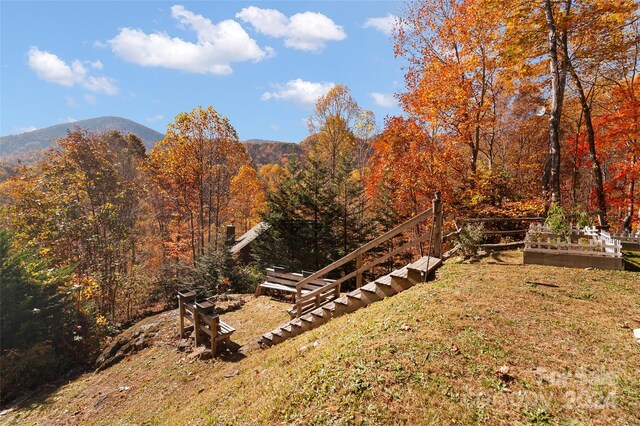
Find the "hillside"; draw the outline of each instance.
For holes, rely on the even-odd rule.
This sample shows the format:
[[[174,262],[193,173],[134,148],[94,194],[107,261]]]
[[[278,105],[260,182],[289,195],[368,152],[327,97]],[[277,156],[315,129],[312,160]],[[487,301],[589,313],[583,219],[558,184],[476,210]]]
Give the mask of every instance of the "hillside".
[[[54,144],[56,139],[66,136],[67,132],[77,127],[94,132],[102,132],[112,130],[116,130],[126,133],[133,133],[140,137],[147,149],[151,149],[156,142],[164,138],[163,134],[131,120],[119,117],[105,116],[56,125],[16,135],[4,136],[0,138],[0,157],[6,161],[14,161],[18,159],[29,162],[32,158],[38,158],[42,150]]]
[[[163,134],[131,120],[119,117],[99,117],[56,125],[16,135],[11,135],[0,137],[0,160],[9,163],[14,163],[19,160],[27,164],[39,161],[42,157],[43,150],[53,145],[57,139],[66,136],[67,132],[77,127],[94,132],[100,132],[112,130],[116,130],[126,133],[134,133],[142,139],[147,150],[152,149],[156,143],[164,138]],[[279,163],[283,158],[300,155],[302,151],[299,144],[288,142],[273,141],[260,139],[250,139],[242,142],[245,146],[257,167],[270,163]]]
[[[257,168],[264,164],[275,163],[280,163],[283,158],[294,157],[299,157],[302,153],[302,149],[300,144],[286,142],[270,141],[264,140],[252,139],[243,142],[255,164]]]
[[[640,282],[636,273],[521,265],[522,253],[513,252],[493,256],[473,264],[446,263],[438,272],[437,280],[411,289],[266,350],[256,349],[252,339],[282,319],[284,305],[262,298],[252,298],[242,310],[223,315],[223,319],[238,329],[232,340],[244,346],[242,355],[212,361],[194,361],[176,350],[175,324],[162,330],[165,339],[99,374],[88,373],[61,387],[27,401],[1,417],[4,424],[326,424],[616,424],[640,423],[640,345],[634,341],[631,329],[640,327]]]

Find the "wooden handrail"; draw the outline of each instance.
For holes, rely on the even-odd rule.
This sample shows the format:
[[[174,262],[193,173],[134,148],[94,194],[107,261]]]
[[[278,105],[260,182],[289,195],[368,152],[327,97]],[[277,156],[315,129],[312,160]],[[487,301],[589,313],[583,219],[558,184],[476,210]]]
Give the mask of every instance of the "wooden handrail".
[[[378,262],[374,261],[364,266],[359,267],[354,271],[347,275],[335,281],[306,294],[302,296],[302,289],[304,285],[327,274],[362,255],[366,252],[386,242],[407,229],[416,225],[434,215],[434,208],[426,210],[382,235],[367,243],[336,261],[303,279],[296,284],[297,295],[296,300],[297,316],[301,316],[302,303],[310,300],[330,290],[339,288],[340,284],[348,279],[358,275],[375,265],[387,259],[399,251],[395,249],[393,253],[388,255]],[[424,240],[424,238],[418,238],[402,246],[403,250]]]

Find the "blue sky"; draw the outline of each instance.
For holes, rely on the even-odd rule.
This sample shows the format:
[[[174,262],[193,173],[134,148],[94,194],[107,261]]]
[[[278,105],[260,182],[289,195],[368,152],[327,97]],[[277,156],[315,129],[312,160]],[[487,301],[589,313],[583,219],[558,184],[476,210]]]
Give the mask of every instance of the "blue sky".
[[[255,138],[300,142],[308,135],[306,124],[314,99],[337,83],[346,84],[361,107],[374,111],[380,127],[385,116],[401,113],[392,94],[402,90],[404,80],[401,61],[394,58],[388,23],[402,10],[403,3],[392,1],[274,1],[156,2],[150,1],[62,2],[1,1],[0,134],[8,135],[70,121],[106,115],[122,116],[163,132],[176,115],[200,105],[210,105],[230,119],[241,140]]]

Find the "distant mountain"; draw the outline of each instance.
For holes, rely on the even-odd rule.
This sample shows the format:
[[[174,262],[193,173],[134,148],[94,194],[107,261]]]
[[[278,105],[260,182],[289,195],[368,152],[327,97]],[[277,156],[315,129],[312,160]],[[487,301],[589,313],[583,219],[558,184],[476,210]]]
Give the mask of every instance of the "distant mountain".
[[[33,131],[19,134],[0,137],[0,162],[14,163],[19,160],[25,164],[34,163],[42,159],[43,150],[55,144],[56,139],[66,136],[67,132],[76,128],[86,129],[91,132],[106,132],[112,130],[117,130],[123,133],[133,133],[141,138],[147,150],[152,149],[156,143],[164,138],[163,134],[131,120],[119,117],[105,116],[56,125]],[[269,163],[279,163],[283,158],[300,155],[302,151],[300,145],[295,143],[257,139],[252,139],[241,142],[246,146],[257,168]]]
[[[112,130],[117,130],[123,133],[133,133],[140,137],[147,149],[151,149],[156,143],[164,138],[163,134],[131,120],[119,117],[105,116],[56,125],[20,134],[0,137],[0,158],[5,161],[15,161],[19,159],[26,162],[37,161],[41,156],[42,150],[53,145],[57,139],[65,136],[69,130],[73,130],[77,127],[93,132],[104,132]]]

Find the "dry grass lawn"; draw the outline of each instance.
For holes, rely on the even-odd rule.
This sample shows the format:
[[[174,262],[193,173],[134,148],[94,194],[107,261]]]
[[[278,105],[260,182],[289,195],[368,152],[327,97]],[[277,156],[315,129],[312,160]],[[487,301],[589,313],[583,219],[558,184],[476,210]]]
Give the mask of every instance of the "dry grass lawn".
[[[254,338],[286,319],[284,305],[265,298],[253,299],[242,309],[223,318],[238,329],[233,340],[246,347],[247,357],[213,361],[189,361],[170,344],[154,346],[99,374],[87,374],[47,395],[25,402],[20,408],[0,418],[5,424],[103,424],[108,425],[153,424],[306,424],[329,425],[352,424],[559,424],[640,425],[640,345],[632,338],[632,329],[640,327],[640,273],[618,272],[521,265],[522,253],[510,251],[469,265],[449,261],[438,272],[437,281],[423,284],[267,350],[255,349]]]

